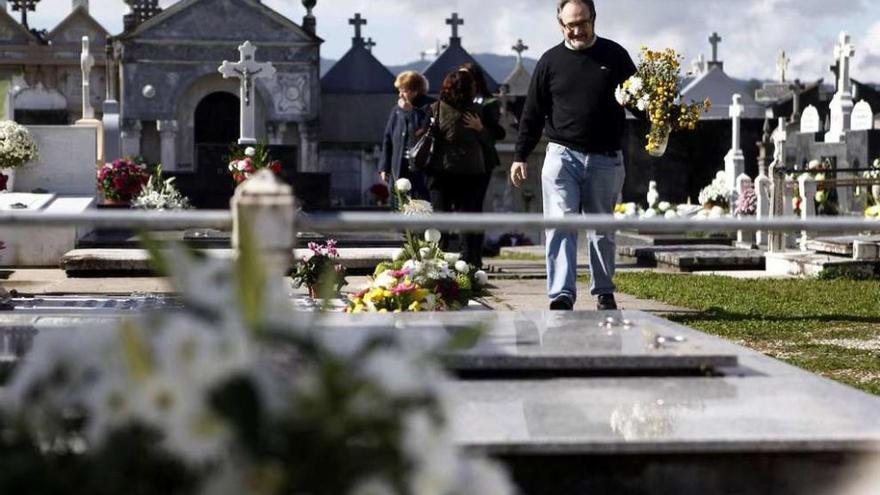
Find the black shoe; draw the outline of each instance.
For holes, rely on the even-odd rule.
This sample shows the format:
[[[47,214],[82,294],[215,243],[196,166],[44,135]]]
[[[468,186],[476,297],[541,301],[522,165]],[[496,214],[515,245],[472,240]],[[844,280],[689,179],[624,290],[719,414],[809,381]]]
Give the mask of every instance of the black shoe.
[[[601,311],[606,310],[617,310],[618,308],[613,294],[602,294],[598,296],[597,309]]]
[[[550,310],[572,311],[573,307],[573,302],[571,298],[563,295],[557,298],[550,303]]]

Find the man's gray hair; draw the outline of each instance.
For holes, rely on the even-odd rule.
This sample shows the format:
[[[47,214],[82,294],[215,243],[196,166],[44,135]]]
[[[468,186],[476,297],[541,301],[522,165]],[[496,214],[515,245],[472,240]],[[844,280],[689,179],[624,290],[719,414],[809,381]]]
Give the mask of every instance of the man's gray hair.
[[[594,20],[596,16],[596,11],[595,4],[594,0],[558,0],[557,15],[561,14],[562,9],[569,3],[579,3],[585,6],[589,9]]]

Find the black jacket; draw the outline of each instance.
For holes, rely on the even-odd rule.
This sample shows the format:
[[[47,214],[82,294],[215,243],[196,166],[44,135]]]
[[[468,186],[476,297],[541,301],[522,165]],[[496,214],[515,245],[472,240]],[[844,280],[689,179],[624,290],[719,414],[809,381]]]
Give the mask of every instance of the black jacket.
[[[500,165],[500,160],[495,145],[496,142],[504,140],[506,136],[506,132],[504,128],[500,123],[501,113],[501,102],[496,98],[491,97],[476,101],[481,107],[481,119],[484,126],[488,132],[487,139],[483,139],[483,151],[486,173],[490,173],[494,168]]]
[[[484,148],[489,140],[489,130],[484,126],[483,132],[478,132],[465,126],[463,118],[465,113],[472,113],[478,116],[481,114],[481,107],[472,104],[462,109],[457,109],[443,102],[430,106],[433,113],[437,107],[438,131],[431,169],[443,173],[459,175],[478,175],[486,172],[484,157]]]
[[[425,95],[420,95],[413,102],[413,109],[409,111],[402,109],[396,103],[390,113],[384,134],[381,159],[378,170],[390,173],[393,179],[401,178],[401,169],[405,170],[408,165],[406,158],[406,150],[417,142],[416,131],[427,126],[428,111],[426,107],[433,103],[433,99]]]

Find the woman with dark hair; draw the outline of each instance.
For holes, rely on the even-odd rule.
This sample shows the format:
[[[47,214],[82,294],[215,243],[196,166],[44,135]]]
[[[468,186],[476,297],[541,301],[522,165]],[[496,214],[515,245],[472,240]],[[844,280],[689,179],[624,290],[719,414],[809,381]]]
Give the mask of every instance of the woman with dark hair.
[[[484,173],[480,178],[481,188],[479,195],[480,212],[484,211],[483,206],[493,170],[500,165],[500,160],[495,146],[497,141],[503,140],[506,136],[506,131],[500,123],[501,113],[501,102],[491,94],[488,88],[483,71],[480,67],[473,63],[466,63],[461,66],[461,70],[466,70],[473,77],[475,85],[475,95],[474,102],[480,109],[481,120],[487,131],[484,135],[483,143]],[[485,238],[485,233],[478,233],[480,249],[475,257],[475,264],[479,266],[482,262],[482,248]]]
[[[427,183],[431,202],[436,211],[453,212],[479,212],[482,208],[482,178],[486,171],[485,162],[483,155],[484,143],[488,138],[488,132],[479,116],[481,109],[473,103],[475,95],[475,82],[470,72],[462,69],[450,73],[444,80],[439,100],[430,107],[437,122],[437,134]],[[480,266],[482,236],[466,232],[462,237],[462,258],[469,263]],[[444,236],[444,248],[448,245],[448,236]]]

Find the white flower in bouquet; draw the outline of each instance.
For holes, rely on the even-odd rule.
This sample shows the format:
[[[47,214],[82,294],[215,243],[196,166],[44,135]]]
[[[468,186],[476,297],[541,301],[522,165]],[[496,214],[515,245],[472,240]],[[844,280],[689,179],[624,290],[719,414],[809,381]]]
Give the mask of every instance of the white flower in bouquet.
[[[721,218],[724,216],[725,212],[724,208],[723,208],[719,206],[714,206],[709,212],[709,218],[716,219]]]
[[[419,249],[419,253],[421,257],[423,259],[429,256],[431,252],[431,248],[427,247],[423,247]]]
[[[400,261],[403,257],[405,254],[405,250],[401,248],[398,248],[392,251],[392,260],[395,261]]]
[[[395,186],[396,190],[402,193],[407,193],[412,190],[412,184],[410,180],[405,178],[400,178],[395,182]]]
[[[250,147],[250,146],[246,148],[244,152],[245,156],[250,157],[254,157],[256,153],[256,149],[254,147]]]
[[[424,238],[427,242],[432,243],[438,243],[441,239],[442,235],[439,230],[435,229],[427,229],[424,234]]]
[[[618,86],[615,90],[615,98],[618,103],[622,106],[626,105],[628,101],[628,96],[626,90],[622,86]]]
[[[826,180],[826,175],[823,173],[819,173],[814,176],[815,181],[820,182]]]
[[[444,259],[447,263],[451,264],[455,264],[460,258],[460,253],[445,253],[444,255]]]
[[[828,198],[828,194],[825,190],[820,190],[815,193],[815,201],[819,203],[824,203],[827,199]]]
[[[665,211],[664,216],[667,219],[674,219],[679,217],[678,213],[674,210],[670,209],[670,210]]]
[[[638,208],[636,204],[637,203],[632,202],[624,204],[625,210],[625,214],[629,217],[635,217],[638,212]]]
[[[629,80],[629,85],[628,92],[633,95],[638,95],[644,87],[643,79],[637,76],[632,76]]]
[[[433,208],[430,202],[423,200],[416,199],[412,199],[403,206],[403,213],[406,215],[420,215],[429,214],[433,212]]]
[[[731,191],[727,186],[726,179],[724,172],[720,171],[716,175],[715,179],[707,186],[701,190],[698,199],[701,205],[705,205],[708,203],[716,204],[720,203],[725,204],[730,201]]]
[[[489,279],[488,275],[485,271],[481,270],[477,270],[474,275],[474,278],[477,283],[481,285],[485,285],[488,283]]]
[[[658,209],[660,213],[665,213],[672,208],[672,204],[667,201],[662,201],[657,205],[657,209]]]
[[[387,271],[381,273],[373,282],[373,286],[378,288],[389,289],[397,285],[397,279],[391,275],[390,271],[386,270]]]
[[[461,273],[465,274],[469,272],[470,268],[469,264],[463,260],[458,260],[454,265],[455,269],[460,273]]]
[[[637,101],[636,106],[639,111],[646,111],[648,108],[650,104],[650,98],[648,94],[644,95]]]
[[[2,121],[0,124],[0,169],[21,167],[38,158],[38,150],[37,145],[27,128],[13,121]]]
[[[644,218],[648,219],[656,217],[658,213],[657,212],[654,208],[650,208],[646,210],[645,210],[642,216],[642,218]]]
[[[150,210],[178,210],[192,208],[189,199],[180,193],[180,192],[173,183],[176,178],[172,177],[160,182],[161,170],[157,175],[151,176],[147,184],[142,189],[139,195],[132,200],[132,208]]]
[[[820,169],[822,165],[821,161],[817,159],[813,159],[808,162],[807,169],[809,170],[813,170]]]

